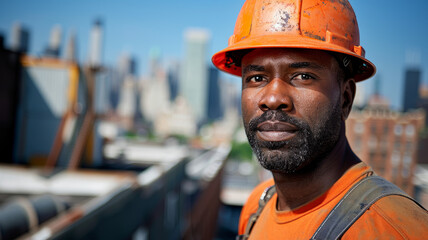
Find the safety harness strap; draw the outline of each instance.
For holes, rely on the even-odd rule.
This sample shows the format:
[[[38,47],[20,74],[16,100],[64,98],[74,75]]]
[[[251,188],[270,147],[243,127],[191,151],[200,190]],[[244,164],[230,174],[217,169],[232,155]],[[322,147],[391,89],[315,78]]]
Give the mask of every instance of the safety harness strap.
[[[321,239],[340,239],[349,228],[371,205],[381,198],[391,195],[398,195],[410,199],[423,208],[423,207],[393,184],[378,176],[368,176],[353,186],[332,210],[311,238],[312,240]]]
[[[253,227],[261,213],[264,208],[266,204],[272,197],[276,192],[275,184],[271,186],[265,189],[259,200],[259,206],[256,212],[252,214],[251,215],[248,221],[245,229],[245,233],[242,235],[238,235],[235,240],[246,240],[248,239]]]
[[[352,187],[331,211],[323,222],[316,231],[310,240],[325,239],[340,239],[349,228],[371,205],[381,198],[391,195],[398,195],[410,199],[423,209],[426,209],[396,186],[379,176],[368,176],[360,181]],[[246,240],[248,239],[252,229],[266,204],[277,191],[274,185],[265,189],[259,201],[259,207],[255,213],[251,215],[246,227],[244,234],[236,237],[236,240]]]

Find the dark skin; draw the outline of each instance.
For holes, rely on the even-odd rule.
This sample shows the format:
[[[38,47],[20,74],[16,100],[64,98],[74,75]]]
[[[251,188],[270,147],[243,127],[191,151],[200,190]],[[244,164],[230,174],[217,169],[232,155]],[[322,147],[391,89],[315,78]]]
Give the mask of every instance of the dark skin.
[[[330,188],[349,168],[360,161],[351,150],[345,135],[345,121],[350,112],[355,94],[356,88],[354,79],[339,79],[339,64],[333,56],[323,51],[295,49],[265,49],[255,49],[242,58],[242,112],[244,124],[270,110],[278,110],[283,111],[291,116],[304,121],[310,126],[320,127],[320,120],[327,115],[336,104],[340,104],[340,117],[341,125],[335,145],[318,159],[312,159],[309,165],[313,167],[304,166],[291,174],[278,171],[272,171],[278,194],[277,210],[283,211],[295,209],[317,198]],[[265,131],[262,126],[256,133],[256,138],[260,141],[286,141],[296,136],[293,126],[284,125],[273,130]],[[262,149],[266,151],[287,151],[286,147],[279,149]],[[281,123],[271,121],[269,126],[281,125]]]

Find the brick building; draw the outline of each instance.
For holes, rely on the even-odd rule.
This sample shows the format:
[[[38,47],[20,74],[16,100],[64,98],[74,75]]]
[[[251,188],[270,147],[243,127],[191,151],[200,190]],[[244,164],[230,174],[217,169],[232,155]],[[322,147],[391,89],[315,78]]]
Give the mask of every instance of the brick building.
[[[377,174],[389,180],[397,185],[409,194],[413,195],[414,188],[413,177],[417,162],[418,162],[417,155],[419,137],[419,133],[424,126],[425,120],[425,114],[423,110],[414,110],[409,112],[403,113],[391,110],[387,101],[383,99],[378,95],[374,95],[370,100],[367,106],[362,109],[353,109],[347,121],[347,133],[348,140],[353,150],[362,160],[370,165]]]

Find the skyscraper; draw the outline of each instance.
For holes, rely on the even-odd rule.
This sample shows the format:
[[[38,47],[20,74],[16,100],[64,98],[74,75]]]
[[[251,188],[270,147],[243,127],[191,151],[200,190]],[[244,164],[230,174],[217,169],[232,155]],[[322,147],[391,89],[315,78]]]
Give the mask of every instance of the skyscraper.
[[[96,20],[91,31],[90,36],[89,60],[89,65],[93,67],[98,67],[102,65],[102,60],[103,38],[103,34],[102,23],[100,19]]]
[[[155,122],[159,115],[169,110],[170,106],[169,88],[168,83],[167,77],[164,71],[159,69],[154,76],[148,78],[142,82],[141,105],[144,117],[151,122]]]
[[[134,114],[135,116],[137,110],[136,107],[137,92],[136,83],[132,76],[127,76],[124,80],[121,89],[118,107],[117,108],[117,112],[120,117],[121,117],[124,124],[127,129],[131,129],[134,123],[133,124]]]
[[[125,53],[120,56],[118,64],[119,72],[122,76],[130,75],[135,76],[137,73],[137,67],[136,69],[137,64],[136,60],[134,57],[127,53]]]
[[[174,61],[170,63],[170,64],[167,71],[167,75],[169,87],[170,97],[170,101],[173,102],[176,98],[178,94],[179,84],[179,79],[180,65],[178,61]]]
[[[58,58],[60,54],[60,50],[62,34],[62,30],[60,26],[59,25],[55,25],[52,29],[51,34],[49,41],[49,43],[45,50],[44,55],[48,57]]]
[[[67,45],[66,44],[65,57],[64,55],[65,60],[75,62],[77,61],[77,56],[76,39],[76,35],[74,31],[73,30],[70,34],[70,36]]]
[[[148,74],[141,83],[142,89],[140,102],[141,110],[145,119],[149,122],[153,123],[157,120],[160,115],[169,110],[170,106],[169,87],[167,76],[165,71],[162,66],[161,53],[160,49],[156,48],[151,48],[149,54],[149,72]]]
[[[410,110],[411,109],[415,109],[419,107],[419,86],[420,82],[421,72],[420,68],[415,67],[411,67],[406,70],[405,75],[405,84],[404,88],[403,105],[403,111],[406,112]]]
[[[209,76],[208,91],[207,89],[208,95],[208,99],[206,108],[207,112],[207,118],[210,120],[215,120],[221,118],[223,114],[222,103],[220,88],[219,83],[220,85],[219,78],[219,70],[212,66],[209,69]]]
[[[161,60],[162,52],[161,54],[161,49],[157,47],[154,47],[149,50],[149,78],[153,78],[160,74],[160,72],[163,72],[164,70],[162,66]]]
[[[353,107],[360,108],[362,108],[364,105],[366,101],[366,97],[365,94],[366,94],[365,90],[366,90],[364,85],[360,84],[357,84],[356,91],[356,96],[355,94],[354,100]]]
[[[30,34],[28,29],[20,24],[21,23],[15,23],[12,28],[12,32],[11,37],[12,35],[11,44],[11,50],[25,53],[29,51]]]
[[[179,90],[180,95],[183,96],[190,105],[198,122],[202,121],[206,118],[207,94],[208,77],[207,56],[207,46],[210,36],[209,31],[202,29],[189,29],[184,33],[185,41],[185,56],[180,83]]]

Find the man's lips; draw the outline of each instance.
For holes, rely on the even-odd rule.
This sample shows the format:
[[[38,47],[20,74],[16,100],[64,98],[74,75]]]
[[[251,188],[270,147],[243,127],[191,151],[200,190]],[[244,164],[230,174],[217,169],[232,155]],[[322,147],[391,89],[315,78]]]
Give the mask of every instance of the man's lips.
[[[288,140],[293,137],[298,130],[296,126],[289,123],[278,121],[266,121],[257,125],[257,135],[261,140],[266,141],[283,141]]]

